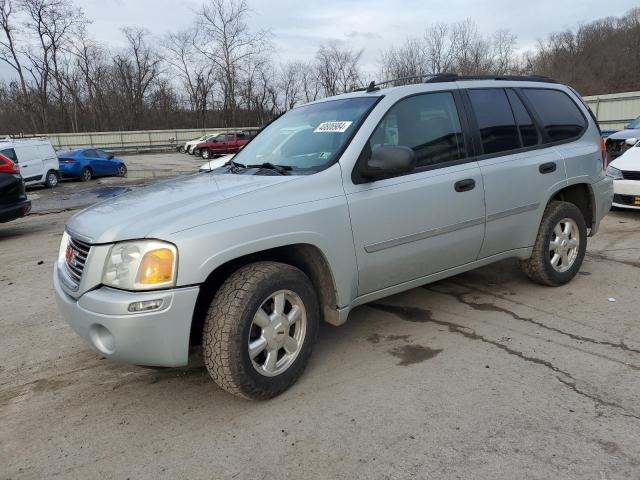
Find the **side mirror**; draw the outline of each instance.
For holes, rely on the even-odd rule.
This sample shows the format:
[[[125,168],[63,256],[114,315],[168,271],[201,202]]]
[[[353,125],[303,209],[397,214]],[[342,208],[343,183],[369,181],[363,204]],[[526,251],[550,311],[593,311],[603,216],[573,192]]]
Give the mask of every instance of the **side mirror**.
[[[625,129],[631,129],[631,124],[627,124],[622,128]]]
[[[114,155],[109,154],[108,157],[109,160],[113,160],[111,159],[115,158]]]
[[[630,138],[629,138],[625,141],[626,145],[631,146],[633,146],[637,144],[638,143],[638,139],[634,137]]]
[[[411,148],[404,146],[382,146],[373,150],[370,156],[362,166],[360,172],[363,177],[372,180],[390,177],[411,171],[415,168],[416,162],[415,152]]]

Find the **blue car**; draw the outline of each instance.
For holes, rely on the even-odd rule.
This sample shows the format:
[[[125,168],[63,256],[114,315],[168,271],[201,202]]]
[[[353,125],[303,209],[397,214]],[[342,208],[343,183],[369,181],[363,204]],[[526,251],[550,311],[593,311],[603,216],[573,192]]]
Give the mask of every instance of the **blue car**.
[[[78,178],[84,181],[90,181],[93,177],[104,176],[125,176],[127,172],[127,168],[124,161],[100,149],[92,148],[87,149],[82,149],[59,152],[57,154],[59,162],[59,172],[63,178]]]

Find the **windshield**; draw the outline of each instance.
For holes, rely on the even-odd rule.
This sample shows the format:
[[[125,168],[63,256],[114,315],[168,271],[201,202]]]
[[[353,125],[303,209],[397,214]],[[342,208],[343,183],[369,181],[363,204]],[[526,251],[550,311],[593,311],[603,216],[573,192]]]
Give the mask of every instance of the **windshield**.
[[[291,168],[291,173],[319,171],[332,163],[336,155],[345,145],[379,97],[358,97],[322,102],[303,106],[293,109],[269,125],[234,157],[234,162],[245,165],[257,165],[268,163]]]
[[[628,129],[640,129],[640,117],[639,117],[634,120],[628,125]]]

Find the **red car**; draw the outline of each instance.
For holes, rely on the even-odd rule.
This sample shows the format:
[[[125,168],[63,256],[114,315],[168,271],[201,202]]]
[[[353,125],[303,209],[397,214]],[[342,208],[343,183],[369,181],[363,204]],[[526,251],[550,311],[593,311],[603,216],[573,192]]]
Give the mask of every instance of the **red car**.
[[[212,156],[219,155],[229,154],[238,152],[255,134],[254,132],[235,132],[231,133],[221,134],[197,145],[194,150],[199,150],[202,158],[207,159],[211,158]]]

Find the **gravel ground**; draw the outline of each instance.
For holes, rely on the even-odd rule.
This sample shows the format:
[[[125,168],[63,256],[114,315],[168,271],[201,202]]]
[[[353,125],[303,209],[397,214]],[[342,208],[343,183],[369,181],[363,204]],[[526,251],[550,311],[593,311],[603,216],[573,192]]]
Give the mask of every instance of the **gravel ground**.
[[[2,265],[0,275],[0,478],[155,478],[252,479],[287,478],[581,479],[606,480],[640,478],[640,294],[640,215],[636,212],[613,212],[604,219],[601,232],[591,240],[582,270],[571,284],[557,289],[533,285],[519,272],[516,262],[506,261],[355,309],[344,327],[321,326],[319,341],[307,371],[295,386],[276,399],[261,403],[240,400],[223,392],[208,377],[197,352],[188,368],[157,371],[112,363],[93,352],[70,329],[55,308],[50,277],[64,223],[72,211],[36,215],[0,226]],[[185,171],[198,169],[192,157],[172,155]]]

